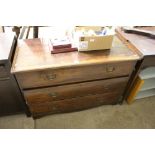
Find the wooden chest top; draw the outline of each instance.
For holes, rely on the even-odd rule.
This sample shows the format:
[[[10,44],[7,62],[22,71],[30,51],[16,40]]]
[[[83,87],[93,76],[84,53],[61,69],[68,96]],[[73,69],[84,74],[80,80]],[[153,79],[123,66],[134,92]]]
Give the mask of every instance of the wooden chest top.
[[[26,71],[39,70],[50,68],[61,68],[75,66],[80,66],[93,64],[108,63],[120,61],[134,61],[140,59],[140,58],[136,52],[130,50],[116,37],[114,37],[112,48],[109,50],[99,51],[79,52],[74,52],[55,54],[51,54],[48,43],[49,43],[49,39],[32,39],[22,40],[18,41],[18,45],[17,46],[14,60],[12,68],[13,73]]]

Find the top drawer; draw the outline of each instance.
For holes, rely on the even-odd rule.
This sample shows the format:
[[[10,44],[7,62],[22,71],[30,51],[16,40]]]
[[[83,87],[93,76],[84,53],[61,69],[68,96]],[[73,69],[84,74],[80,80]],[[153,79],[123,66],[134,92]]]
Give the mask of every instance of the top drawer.
[[[90,65],[77,67],[64,68],[43,70],[37,71],[26,72],[22,72],[16,73],[16,76],[18,81],[23,89],[40,87],[45,86],[49,86],[63,84],[67,84],[77,82],[87,81],[91,80],[109,78],[123,76],[128,75],[132,72],[134,64],[136,64],[133,62],[120,62],[118,63],[104,64]]]

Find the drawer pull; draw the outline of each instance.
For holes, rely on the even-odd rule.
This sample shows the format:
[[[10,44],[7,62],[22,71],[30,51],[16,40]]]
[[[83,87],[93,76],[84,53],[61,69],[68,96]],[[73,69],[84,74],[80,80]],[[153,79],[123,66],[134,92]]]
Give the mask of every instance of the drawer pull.
[[[109,87],[107,86],[102,87],[105,89],[103,90],[109,90]]]
[[[54,80],[56,78],[56,74],[49,74],[45,76],[47,77],[46,78],[49,80]]]
[[[43,80],[54,80],[56,78],[56,74],[42,74],[41,77],[45,79]]]
[[[107,72],[110,73],[108,72],[113,72],[115,69],[115,67],[113,66],[108,66],[106,69]]]
[[[57,93],[53,92],[54,93],[49,93],[49,96],[53,98],[56,98],[57,97]]]

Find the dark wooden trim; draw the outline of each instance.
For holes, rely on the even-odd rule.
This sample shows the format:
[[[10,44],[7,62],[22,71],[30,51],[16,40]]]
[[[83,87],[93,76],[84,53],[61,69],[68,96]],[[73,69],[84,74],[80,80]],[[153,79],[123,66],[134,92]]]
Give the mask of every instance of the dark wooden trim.
[[[38,33],[39,27],[37,26],[33,26],[33,38],[38,38]]]

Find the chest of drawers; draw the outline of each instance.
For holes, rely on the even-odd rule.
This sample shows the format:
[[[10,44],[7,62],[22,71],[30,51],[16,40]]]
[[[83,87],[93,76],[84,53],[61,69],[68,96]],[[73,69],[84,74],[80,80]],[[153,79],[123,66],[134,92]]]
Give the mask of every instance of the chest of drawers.
[[[69,112],[85,109],[101,105],[108,104],[115,104],[119,102],[122,97],[127,86],[129,77],[133,71],[135,64],[139,58],[138,54],[134,53],[134,51],[131,51],[124,45],[121,42],[116,36],[114,39],[113,46],[111,50],[102,51],[82,52],[75,52],[56,54],[51,54],[48,47],[48,40],[44,39],[35,39],[23,40],[19,41],[16,50],[14,61],[12,68],[12,72],[16,77],[25,97],[28,106],[34,118],[45,115],[54,113]]]
[[[15,75],[10,74],[11,67],[14,54],[15,50],[16,39],[13,34],[10,34],[0,33],[0,115],[5,115],[14,114],[22,112],[24,112],[24,100],[23,98],[17,82],[14,76]]]

